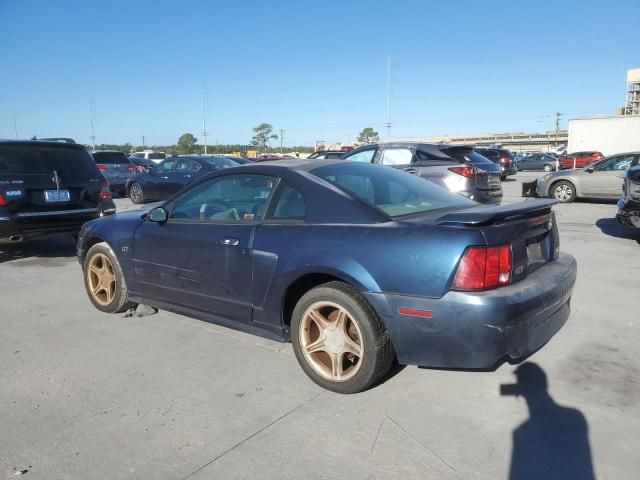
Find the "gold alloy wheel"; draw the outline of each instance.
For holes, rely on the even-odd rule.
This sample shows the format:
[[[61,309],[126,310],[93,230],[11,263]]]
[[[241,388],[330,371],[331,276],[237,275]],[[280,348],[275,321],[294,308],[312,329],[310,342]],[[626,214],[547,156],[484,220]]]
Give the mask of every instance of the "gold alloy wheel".
[[[335,303],[327,301],[322,301],[311,304],[304,313],[300,327],[299,340],[301,349],[308,364],[322,377],[333,382],[340,382],[348,380],[354,376],[360,368],[363,356],[365,352],[360,329],[357,323],[349,313],[342,307]]]
[[[116,284],[115,272],[113,266],[107,256],[101,253],[96,253],[90,260],[88,265],[87,278],[90,293],[95,301],[102,306],[106,306],[110,304],[115,296]]]

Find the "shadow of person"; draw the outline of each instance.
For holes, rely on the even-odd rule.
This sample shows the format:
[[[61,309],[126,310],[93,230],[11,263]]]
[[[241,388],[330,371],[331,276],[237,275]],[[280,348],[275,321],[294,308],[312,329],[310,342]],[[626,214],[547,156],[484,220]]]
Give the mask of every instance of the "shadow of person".
[[[547,377],[543,370],[535,363],[528,362],[523,364],[516,370],[517,384],[501,385],[501,395],[523,396],[527,403],[530,415],[528,419],[513,431],[513,448],[509,480],[549,480],[556,479],[595,480],[588,434],[588,427],[585,417],[579,410],[560,406],[554,402],[547,390]]]

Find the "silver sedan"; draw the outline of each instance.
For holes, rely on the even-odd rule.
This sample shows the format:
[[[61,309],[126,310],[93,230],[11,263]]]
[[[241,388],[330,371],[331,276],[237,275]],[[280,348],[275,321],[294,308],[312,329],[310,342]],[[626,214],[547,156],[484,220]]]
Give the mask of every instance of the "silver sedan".
[[[554,198],[563,203],[571,202],[578,198],[617,198],[621,195],[622,187],[622,178],[625,170],[631,166],[638,164],[640,157],[640,151],[607,157],[584,168],[554,172],[544,175],[537,180],[536,193],[539,196]]]

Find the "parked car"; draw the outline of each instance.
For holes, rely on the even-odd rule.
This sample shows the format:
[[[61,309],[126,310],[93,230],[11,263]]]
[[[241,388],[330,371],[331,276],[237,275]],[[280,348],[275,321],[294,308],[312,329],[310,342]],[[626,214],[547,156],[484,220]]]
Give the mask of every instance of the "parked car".
[[[515,164],[513,154],[507,150],[498,148],[480,147],[476,147],[475,151],[482,155],[501,167],[502,174],[500,179],[504,180],[508,176],[517,174],[517,168]]]
[[[545,154],[533,154],[517,159],[516,163],[518,171],[541,170],[548,172],[556,170],[557,160],[555,157]]]
[[[136,167],[128,157],[122,151],[108,150],[99,150],[90,152],[98,168],[109,183],[111,191],[124,195],[126,182],[136,171]]]
[[[337,150],[324,150],[322,151],[318,151],[314,152],[307,157],[309,159],[337,159],[343,157],[347,151]]]
[[[0,141],[0,242],[15,242],[52,234],[77,234],[83,222],[116,212],[108,183],[95,164],[91,156],[83,146],[74,143],[37,141]]]
[[[640,166],[637,161],[635,166],[628,169],[624,174],[623,191],[622,197],[618,202],[618,211],[616,218],[620,223],[638,228],[640,228]]]
[[[640,157],[640,151],[607,157],[584,168],[554,172],[544,175],[537,180],[536,193],[539,196],[554,198],[563,203],[573,202],[577,198],[616,198],[620,197],[622,177],[626,169],[637,164]]]
[[[582,152],[577,152],[566,155],[559,158],[560,168],[563,169],[582,168],[603,158],[602,153],[595,151],[586,151]]]
[[[267,155],[262,155],[255,158],[254,162],[262,162],[280,160],[285,160],[294,158],[296,158],[288,155],[283,155],[269,154]]]
[[[239,165],[236,161],[224,156],[203,156],[192,155],[188,156],[175,156],[169,157],[148,171],[137,173],[128,180],[126,186],[126,195],[131,199],[133,203],[140,204],[151,201],[161,201],[172,195],[194,180],[210,172]]]
[[[240,165],[250,164],[254,163],[252,160],[247,158],[233,155],[224,155],[225,157],[230,159]]]
[[[98,310],[113,313],[125,311],[141,303],[282,341],[291,340],[296,358],[307,375],[320,386],[341,393],[355,393],[373,386],[384,377],[396,356],[399,363],[448,368],[489,368],[504,357],[521,358],[542,347],[567,322],[577,266],[572,256],[559,253],[559,237],[551,200],[535,200],[502,206],[483,206],[422,179],[391,168],[357,162],[292,160],[248,165],[216,172],[199,180],[148,213],[132,211],[89,223],[83,228],[78,243],[78,254],[89,299]]]
[[[500,181],[500,168],[475,151],[469,146],[459,146],[447,144],[428,144],[416,142],[395,142],[364,145],[344,155],[342,160],[381,164],[390,166],[424,178],[455,192],[481,203],[493,203],[501,201],[503,193]]]
[[[145,159],[146,160],[150,160],[157,164],[163,161],[168,156],[163,152],[157,152],[153,150],[145,150],[141,152],[136,152],[131,155],[132,157]]]

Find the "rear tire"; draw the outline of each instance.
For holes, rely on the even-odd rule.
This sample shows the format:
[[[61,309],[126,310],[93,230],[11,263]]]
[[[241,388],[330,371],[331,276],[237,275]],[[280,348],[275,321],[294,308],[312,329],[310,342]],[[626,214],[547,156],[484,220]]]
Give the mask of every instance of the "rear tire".
[[[573,202],[576,198],[575,186],[571,182],[565,181],[560,181],[553,184],[550,189],[550,197],[555,199],[562,203],[569,203]]]
[[[105,241],[92,246],[86,254],[83,266],[84,281],[86,290],[90,300],[96,308],[106,313],[121,313],[137,305],[128,301],[128,293],[124,276],[118,261],[112,250]]]
[[[140,204],[144,203],[145,199],[145,195],[141,185],[137,182],[133,182],[129,188],[129,197],[134,204]]]
[[[296,358],[302,369],[316,384],[330,391],[345,394],[357,393],[370,388],[378,383],[388,372],[394,359],[394,351],[386,328],[373,308],[354,288],[342,282],[334,281],[319,286],[309,291],[300,298],[292,314],[291,327],[291,339]]]

